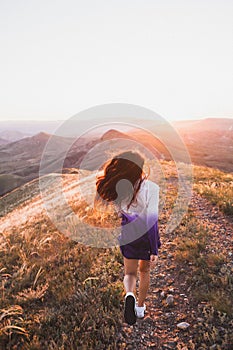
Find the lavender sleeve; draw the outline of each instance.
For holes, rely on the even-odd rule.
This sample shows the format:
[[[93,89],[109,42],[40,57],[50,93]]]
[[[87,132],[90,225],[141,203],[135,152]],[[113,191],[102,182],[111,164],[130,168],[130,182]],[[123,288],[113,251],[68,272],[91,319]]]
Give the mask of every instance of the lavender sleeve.
[[[159,186],[155,184],[149,191],[147,206],[147,223],[148,231],[147,231],[150,244],[150,250],[151,254],[156,255],[158,255],[158,250],[161,245],[158,223],[158,216],[159,194]]]

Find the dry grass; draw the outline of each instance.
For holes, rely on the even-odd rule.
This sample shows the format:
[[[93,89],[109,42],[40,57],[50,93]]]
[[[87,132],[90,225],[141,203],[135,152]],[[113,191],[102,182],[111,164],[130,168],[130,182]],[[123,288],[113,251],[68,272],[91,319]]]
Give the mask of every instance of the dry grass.
[[[111,212],[94,209],[86,202],[79,199],[75,184],[76,175],[64,175],[64,186],[67,186],[67,198],[73,210],[78,213],[79,220],[76,221],[67,216],[68,236],[61,234],[48,218],[41,206],[41,201],[36,190],[36,196],[17,206],[15,203],[13,210],[9,202],[9,210],[2,219],[2,231],[0,238],[0,347],[8,350],[17,349],[51,350],[60,349],[117,349],[116,335],[122,323],[123,269],[122,257],[118,248],[92,248],[69,238],[79,237],[82,223],[111,229],[119,225],[118,218]],[[221,336],[214,328],[213,316],[214,314],[219,325],[228,322],[232,309],[231,297],[233,290],[232,272],[224,256],[211,251],[207,244],[211,235],[206,226],[197,224],[194,213],[189,211],[179,227],[172,237],[177,236],[176,262],[181,271],[181,276],[190,292],[195,303],[208,302],[208,307],[203,311],[206,315],[206,323],[203,327],[204,331],[197,343],[211,344]],[[165,222],[174,205],[177,195],[177,170],[173,163],[164,161],[160,164],[167,180],[172,179],[172,185],[165,188],[161,186],[165,203],[160,221]],[[198,167],[195,177],[197,191],[204,182],[223,180],[222,173],[211,170],[212,178],[210,176],[208,170]],[[65,209],[54,201],[57,218]],[[49,184],[52,193],[56,193],[55,180],[50,177]],[[98,246],[95,236],[91,237],[91,229],[87,234],[89,241]],[[88,188],[88,182],[84,183],[83,191],[93,191]],[[113,237],[104,237],[107,247]],[[182,273],[182,266],[187,267],[186,274]],[[214,176],[220,173],[219,178]],[[11,194],[11,202],[14,202]],[[224,342],[229,341],[229,337]]]
[[[229,344],[233,341],[231,332],[222,333],[218,330],[226,328],[227,324],[230,328],[233,324],[232,316],[233,312],[233,289],[232,268],[230,263],[226,256],[220,252],[221,248],[216,252],[212,252],[212,248],[210,244],[211,240],[211,234],[206,227],[196,221],[195,217],[190,213],[184,220],[182,225],[176,232],[178,236],[176,241],[177,245],[177,249],[175,254],[175,258],[178,266],[180,266],[180,278],[186,285],[187,290],[191,293],[193,301],[197,308],[202,308],[201,313],[205,323],[201,326],[204,330],[198,337],[197,342],[202,345],[204,350],[212,344],[222,344],[216,349],[228,349]]]
[[[195,181],[194,188],[198,193],[205,197],[211,202],[219,207],[219,209],[229,216],[233,217],[233,174],[224,173],[218,170],[199,166],[195,166],[194,171],[194,177]]]
[[[75,349],[79,348],[88,349],[107,349],[110,343],[114,349],[115,335],[121,323],[121,314],[119,306],[122,299],[123,286],[119,282],[119,274],[122,269],[122,263],[117,249],[99,249],[86,246],[71,240],[59,232],[46,215],[40,204],[40,199],[36,196],[35,198],[6,215],[0,239],[0,349]],[[100,226],[104,219],[99,214],[96,218]],[[80,214],[87,208],[81,203]],[[59,206],[57,215],[63,210]],[[38,211],[32,213],[32,207]],[[18,222],[21,227],[16,227]]]
[[[1,250],[0,259],[1,280],[0,323],[0,347],[6,349],[71,349],[80,346],[88,348],[107,348],[108,343],[114,344],[114,335],[120,322],[119,305],[121,300],[122,288],[117,278],[123,263],[116,260],[117,252],[111,251],[114,264],[109,264],[108,258],[110,252],[82,246],[62,236],[55,230],[50,229],[50,234],[45,237],[43,232],[38,228],[45,224],[49,228],[49,222],[43,221],[29,238],[25,239],[25,235],[14,232],[2,235],[2,243],[5,249]]]

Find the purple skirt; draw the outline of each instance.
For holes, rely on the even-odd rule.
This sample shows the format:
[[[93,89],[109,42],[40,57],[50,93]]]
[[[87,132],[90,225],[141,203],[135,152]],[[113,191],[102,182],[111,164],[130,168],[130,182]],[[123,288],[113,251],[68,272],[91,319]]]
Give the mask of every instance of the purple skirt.
[[[119,243],[121,252],[124,257],[129,259],[150,260],[150,254],[158,255],[158,250],[161,245],[159,234],[158,225],[158,219],[155,217],[152,222],[150,219],[150,224],[148,227],[148,220],[146,220],[136,214],[132,215],[124,213],[122,215],[122,228],[121,233],[118,238]]]
[[[146,260],[150,260],[150,246],[149,239],[147,242],[146,235],[144,239],[144,236],[141,241],[139,240],[134,241],[124,245],[120,245],[120,249],[123,256],[129,259],[135,259]]]

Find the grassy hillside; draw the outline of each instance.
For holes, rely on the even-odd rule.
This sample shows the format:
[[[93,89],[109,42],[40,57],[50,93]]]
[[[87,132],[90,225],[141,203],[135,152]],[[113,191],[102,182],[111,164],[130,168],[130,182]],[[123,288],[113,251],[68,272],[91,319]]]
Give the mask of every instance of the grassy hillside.
[[[1,347],[5,349],[53,349],[64,348],[71,349],[80,346],[87,348],[107,348],[108,344],[114,344],[116,328],[119,327],[121,315],[119,306],[122,293],[122,287],[118,279],[118,275],[122,262],[118,251],[113,249],[111,253],[107,250],[96,249],[84,246],[71,240],[59,233],[48,218],[42,205],[37,182],[33,181],[31,185],[31,198],[28,197],[30,184],[24,186],[25,194],[23,203],[17,195],[17,190],[4,197],[5,202],[4,211],[0,226],[1,230],[0,242],[1,246],[0,255],[0,271],[2,284],[0,306],[1,310],[0,319],[1,323],[0,338]],[[76,175],[63,175],[65,187],[75,184]],[[47,177],[51,187],[56,184],[57,175]],[[10,204],[19,199],[19,203],[12,208]]]
[[[12,174],[0,174],[0,196],[3,194],[12,190],[15,188],[20,187],[24,182],[24,178],[21,176],[16,175]]]
[[[200,194],[206,198],[215,205],[217,205],[222,212],[232,217],[233,219],[233,175],[231,172],[230,174],[222,172],[216,169],[206,167],[196,166],[194,168],[194,178],[195,182],[194,185],[194,189]]]
[[[163,244],[160,253],[159,273],[151,276],[156,280],[156,289],[153,283],[148,298],[148,316],[143,323],[129,328],[123,324],[123,263],[119,248],[92,248],[68,238],[72,233],[74,222],[67,221],[67,237],[59,232],[48,217],[40,194],[37,179],[3,197],[0,201],[0,274],[1,283],[0,314],[0,349],[130,349],[127,338],[134,348],[142,349],[147,348],[162,349],[172,339],[176,349],[208,349],[214,345],[214,349],[229,350],[233,341],[231,332],[232,322],[232,295],[233,291],[232,268],[232,233],[225,232],[225,245],[222,240],[223,234],[210,221],[212,210],[216,214],[219,209],[225,212],[225,206],[221,204],[222,198],[227,198],[232,179],[231,175],[203,167],[194,167],[195,181],[194,185],[193,202],[178,228],[170,234],[165,232],[165,227],[176,198],[177,188],[177,176],[174,163],[162,161],[161,165],[167,181],[167,189],[164,207],[160,214],[160,231]],[[110,216],[112,227],[118,224],[117,218],[106,212],[93,211],[84,200],[80,201],[80,187],[87,197],[93,195],[94,174],[86,171],[81,182],[77,182],[77,174],[62,174],[64,192],[68,201],[80,218],[75,223],[77,233],[82,224],[82,220],[108,227]],[[65,209],[58,202],[57,193],[58,177],[55,173],[44,177],[48,187],[55,214],[59,216]],[[214,194],[216,207],[204,199],[205,193],[203,185],[213,190],[219,186],[219,195]],[[174,322],[186,319],[193,325],[188,331],[177,331]],[[159,294],[174,293],[175,304],[168,307]],[[221,229],[229,229],[230,218],[226,215],[222,220],[226,220],[226,227]],[[182,302],[180,297],[187,294],[188,303]],[[152,303],[156,296],[156,312]],[[134,340],[137,335],[140,339]]]

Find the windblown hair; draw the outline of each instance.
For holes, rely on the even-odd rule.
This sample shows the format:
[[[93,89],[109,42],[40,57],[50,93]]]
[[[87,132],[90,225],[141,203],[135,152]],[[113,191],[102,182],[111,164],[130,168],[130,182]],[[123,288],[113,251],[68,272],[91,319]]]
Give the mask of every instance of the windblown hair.
[[[145,177],[143,170],[144,160],[139,153],[128,151],[120,154],[114,157],[105,165],[104,170],[104,175],[97,178],[96,186],[97,192],[101,199],[110,202],[115,202],[118,206],[124,199],[128,200],[128,208],[136,200],[136,196],[141,184]]]

